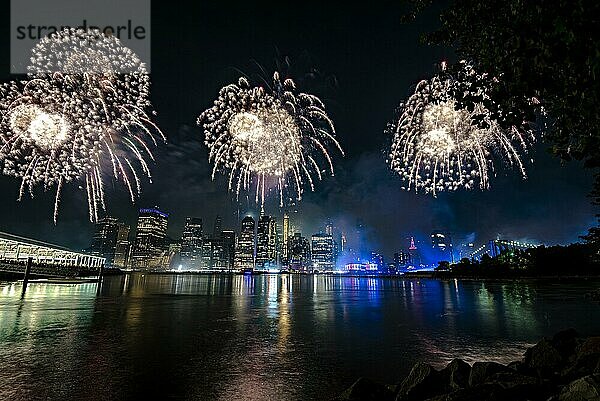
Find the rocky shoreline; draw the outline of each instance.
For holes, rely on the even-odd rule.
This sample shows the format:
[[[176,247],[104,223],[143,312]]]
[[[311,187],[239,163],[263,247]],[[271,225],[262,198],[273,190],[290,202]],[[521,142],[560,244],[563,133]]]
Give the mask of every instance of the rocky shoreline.
[[[522,400],[567,401],[600,400],[600,337],[580,337],[575,330],[569,329],[556,334],[551,338],[545,338],[526,351],[522,359],[505,365],[493,362],[475,362],[472,366],[457,358],[439,371],[424,363],[416,363],[407,377],[398,385],[386,385],[377,383],[365,378],[360,378],[349,388],[337,397],[334,401],[413,401],[421,400],[438,401]]]

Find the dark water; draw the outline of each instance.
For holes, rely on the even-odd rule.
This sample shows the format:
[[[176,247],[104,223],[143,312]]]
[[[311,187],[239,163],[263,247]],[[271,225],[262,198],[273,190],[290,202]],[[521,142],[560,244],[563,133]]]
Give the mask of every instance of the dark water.
[[[417,360],[440,364],[454,358],[508,361],[518,358],[524,348],[541,337],[572,326],[584,334],[600,334],[600,306],[586,299],[583,294],[600,286],[599,280],[500,282],[409,280],[333,277],[285,276],[133,276],[107,278],[98,295],[96,284],[66,285],[31,284],[24,300],[20,300],[21,284],[0,284],[0,400],[115,400],[144,399],[235,400],[328,400],[360,376],[366,376],[385,382],[397,382]]]

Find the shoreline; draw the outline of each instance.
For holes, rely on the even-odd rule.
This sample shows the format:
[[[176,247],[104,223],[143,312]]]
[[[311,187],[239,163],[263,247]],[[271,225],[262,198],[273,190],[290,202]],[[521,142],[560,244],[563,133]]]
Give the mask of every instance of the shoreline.
[[[536,344],[526,350],[521,359],[504,365],[499,363],[486,361],[476,361],[472,365],[460,359],[455,359],[439,370],[424,362],[417,362],[406,377],[397,384],[381,384],[364,377],[360,378],[332,401],[415,401],[419,400],[440,401],[506,400],[523,401],[543,400],[564,401],[600,400],[600,336],[590,337],[581,337],[573,328],[557,332],[552,338],[543,338]]]

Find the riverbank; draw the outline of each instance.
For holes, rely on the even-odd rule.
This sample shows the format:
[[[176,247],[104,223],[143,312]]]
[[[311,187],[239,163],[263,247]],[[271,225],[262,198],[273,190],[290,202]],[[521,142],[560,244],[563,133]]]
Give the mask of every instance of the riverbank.
[[[569,329],[556,334],[551,338],[545,338],[526,351],[522,359],[505,365],[493,362],[475,362],[472,366],[457,358],[440,370],[436,370],[430,365],[422,362],[415,364],[409,374],[400,383],[391,385],[378,384],[366,378],[361,378],[333,401],[407,401],[428,400],[432,401],[521,400],[581,401],[586,400],[600,400],[600,337],[580,337],[575,330]]]

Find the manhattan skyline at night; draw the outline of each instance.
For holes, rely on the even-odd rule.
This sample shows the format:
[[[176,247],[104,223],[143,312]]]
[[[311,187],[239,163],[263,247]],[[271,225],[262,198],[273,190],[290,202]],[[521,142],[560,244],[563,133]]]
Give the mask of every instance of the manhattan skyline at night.
[[[158,113],[156,120],[169,141],[155,150],[156,163],[151,163],[152,183],[143,185],[140,199],[132,205],[125,190],[107,178],[108,213],[134,226],[138,207],[157,205],[171,213],[168,234],[176,239],[187,216],[204,216],[209,221],[219,213],[227,226],[234,227],[247,212],[258,216],[260,208],[251,195],[242,194],[238,202],[227,190],[227,180],[219,176],[213,182],[202,131],[195,123],[196,116],[210,105],[221,86],[236,80],[240,73],[254,74],[257,69],[253,59],[267,71],[275,70],[277,61],[290,59],[290,72],[308,87],[314,86],[315,92],[323,99],[336,126],[337,136],[347,155],[334,154],[335,177],[325,176],[313,192],[307,190],[300,202],[286,208],[302,217],[303,231],[316,232],[323,219],[332,218],[348,230],[359,220],[364,222],[369,243],[390,255],[399,241],[412,234],[426,236],[434,229],[446,230],[481,242],[500,237],[554,244],[575,242],[594,222],[595,210],[587,197],[591,189],[592,173],[576,162],[563,163],[547,153],[547,145],[540,140],[528,154],[535,162],[527,164],[528,178],[523,180],[511,170],[497,170],[490,189],[438,194],[438,198],[401,190],[402,183],[386,166],[386,149],[392,137],[384,132],[399,101],[410,93],[416,82],[432,72],[440,61],[457,59],[449,48],[418,45],[418,35],[436,28],[436,19],[424,14],[415,23],[404,25],[397,22],[403,7],[393,8],[382,17],[378,5],[367,11],[349,8],[344,19],[335,19],[335,6],[320,6],[315,31],[302,30],[299,36],[292,32],[306,20],[309,7],[299,9],[285,20],[269,18],[251,7],[241,5],[233,15],[218,5],[196,5],[198,14],[203,16],[199,27],[187,23],[190,13],[154,4],[154,30],[175,30],[181,46],[191,50],[183,52],[170,46],[169,35],[154,35],[152,42],[152,76],[151,99]],[[54,226],[51,212],[54,200],[52,194],[38,191],[35,198],[16,202],[19,181],[3,175],[0,179],[0,190],[7,195],[2,200],[2,230],[43,240],[50,240],[75,249],[87,247],[94,228],[87,218],[84,192],[74,186],[64,189],[59,221]],[[215,53],[211,43],[196,40],[195,28],[209,37],[218,33],[220,45],[231,51]],[[276,195],[272,193],[265,206],[268,213],[281,214]],[[227,25],[220,28],[209,15],[227,15]],[[379,20],[374,29],[361,23],[375,18]],[[263,21],[264,29],[256,30],[250,21]],[[3,55],[3,64],[9,65],[8,55]],[[313,71],[314,79],[302,79]],[[252,37],[245,38],[244,32],[252,32]],[[4,69],[2,79],[10,78]],[[179,62],[171,63],[176,54]],[[175,28],[172,21],[180,21]]]

